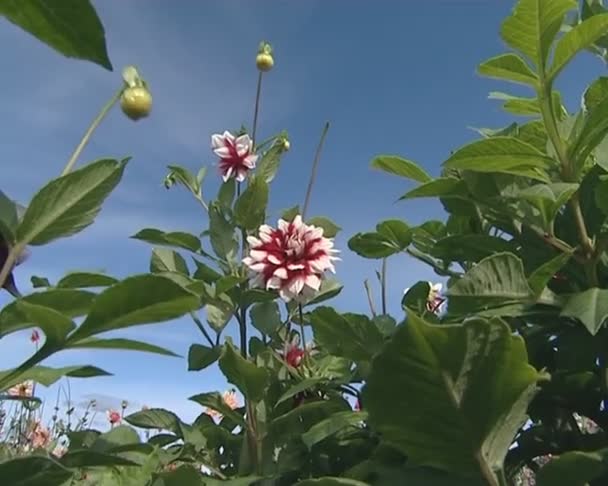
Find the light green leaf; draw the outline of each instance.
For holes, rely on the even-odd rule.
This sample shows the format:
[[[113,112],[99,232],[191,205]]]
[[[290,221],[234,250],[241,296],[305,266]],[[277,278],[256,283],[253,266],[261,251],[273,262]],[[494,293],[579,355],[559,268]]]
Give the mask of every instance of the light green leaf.
[[[166,321],[179,317],[199,307],[199,298],[167,277],[150,274],[145,274],[127,278],[103,291],[95,300],[87,318],[71,337],[72,342],[95,334],[136,325]]]
[[[471,319],[456,325],[430,325],[411,313],[406,324],[398,328],[390,342],[374,360],[362,397],[369,415],[368,422],[389,442],[408,456],[408,463],[427,466],[470,477],[478,476],[483,467],[497,472],[502,466],[505,456],[518,430],[526,420],[526,409],[537,390],[536,382],[545,377],[528,364],[525,343],[520,337],[511,334],[509,327],[500,320]]]
[[[593,107],[589,112],[584,124],[572,145],[569,152],[572,158],[581,164],[591,153],[605,138],[608,133],[608,92],[606,96]]]
[[[400,200],[416,198],[431,197],[462,197],[467,195],[466,183],[462,180],[451,177],[442,177],[423,184],[409,191],[399,198]]]
[[[166,188],[168,189],[177,182],[187,188],[193,194],[197,197],[201,197],[201,183],[206,171],[202,175],[200,182],[190,171],[183,167],[174,165],[169,165],[168,168],[170,172],[166,175],[164,183]]]
[[[235,228],[227,221],[220,208],[216,203],[211,203],[209,207],[209,235],[212,248],[218,257],[230,261],[234,259],[237,253],[238,247],[234,232]]]
[[[236,201],[234,210],[235,214],[235,219],[238,225],[247,230],[254,230],[264,223],[265,217],[266,207],[268,203],[269,189],[267,182],[262,177],[253,177],[250,182],[247,188],[240,197]]]
[[[386,172],[422,183],[428,182],[432,180],[431,176],[426,173],[420,166],[409,160],[393,155],[380,155],[372,160],[371,167]]]
[[[306,224],[315,226],[323,229],[323,236],[327,238],[334,238],[341,229],[341,227],[337,225],[332,221],[328,218],[324,217],[312,217],[307,220]]]
[[[282,323],[278,305],[275,301],[269,301],[267,302],[261,302],[253,305],[250,311],[250,315],[251,321],[254,327],[264,334],[271,335],[280,327]]]
[[[567,451],[557,457],[553,458],[540,469],[536,475],[536,486],[585,486],[591,481],[599,477],[608,471],[608,447],[600,450],[590,452],[580,451]]]
[[[185,259],[178,253],[170,249],[164,248],[153,248],[150,264],[150,270],[152,273],[173,272],[177,272],[184,275],[189,275],[189,270]]]
[[[587,329],[594,336],[598,333],[608,317],[608,289],[590,288],[590,289],[570,295],[567,300],[562,310],[561,315],[579,320]]]
[[[135,340],[120,338],[108,338],[104,339],[96,338],[86,338],[72,343],[66,348],[79,349],[102,349],[125,350],[147,352],[166,356],[179,357],[179,355],[165,348],[151,344]]]
[[[501,27],[501,36],[506,44],[524,54],[539,67],[544,67],[548,57],[551,45],[559,31],[566,13],[576,7],[576,0],[519,0],[513,12],[503,23]]]
[[[77,326],[71,319],[52,308],[31,303],[24,300],[17,300],[16,303],[18,309],[26,316],[28,321],[37,323],[44,333],[46,338],[44,343],[43,348],[59,349],[64,343],[68,334]]]
[[[338,295],[343,290],[343,285],[338,281],[330,277],[325,277],[322,281],[319,291],[315,295],[311,300],[304,303],[303,306],[304,307],[321,303],[334,297]]]
[[[260,161],[257,163],[256,174],[269,184],[274,178],[280,165],[282,155],[285,151],[284,143],[282,138],[278,137],[273,144],[262,156]]]
[[[51,0],[22,0],[18,2],[3,0],[0,3],[0,14],[10,21],[66,57],[90,61],[112,71],[112,65],[108,57],[106,45],[104,28],[94,8],[89,0],[62,0],[59,4]]]
[[[56,239],[73,235],[90,226],[101,209],[101,205],[106,198],[119,182],[122,177],[127,161],[119,161],[108,159],[103,159],[85,166],[66,175],[50,181],[34,195],[17,230],[17,239],[21,244],[40,245],[48,243]]]
[[[604,98],[608,97],[608,77],[604,76],[601,76],[588,86],[583,96],[583,105],[586,111],[590,111],[594,110]]]
[[[14,243],[15,231],[18,224],[17,204],[1,191],[0,192],[0,235],[2,235],[7,242]]]
[[[219,359],[223,348],[220,346],[210,347],[198,344],[191,344],[188,355],[188,371],[199,371],[209,366]]]
[[[503,108],[506,112],[521,116],[535,116],[540,114],[540,106],[536,97],[531,98],[514,96],[499,92],[491,92],[488,97],[488,99],[504,100]]]
[[[534,87],[538,85],[538,77],[530,68],[521,57],[513,53],[506,53],[489,59],[478,66],[478,73],[484,76],[529,85]]]
[[[130,238],[136,239],[157,245],[172,246],[188,250],[192,252],[196,252],[200,250],[201,246],[200,240],[194,235],[184,232],[166,232],[153,228],[144,228]]]
[[[231,208],[236,192],[236,182],[234,178],[231,178],[227,181],[222,183],[218,192],[217,201],[224,209]]]
[[[367,413],[360,411],[346,411],[344,412],[339,412],[316,424],[312,427],[302,436],[302,440],[309,450],[315,445],[338,432],[349,427],[358,426],[367,419]]]
[[[221,332],[232,318],[234,310],[234,306],[223,300],[218,299],[212,303],[208,303],[205,307],[207,317],[206,319],[208,324],[217,332]]]
[[[600,14],[583,21],[569,31],[557,42],[549,76],[549,79],[554,79],[561,71],[574,57],[578,52],[589,47],[604,35],[608,34],[608,14]]]
[[[268,371],[264,368],[260,368],[250,361],[244,358],[234,347],[228,340],[224,347],[223,353],[219,360],[219,367],[229,383],[233,384],[239,389],[246,399],[255,402],[262,400],[270,383]]]
[[[71,272],[59,280],[56,285],[57,288],[87,288],[104,287],[115,284],[119,280],[104,274],[89,272]]]

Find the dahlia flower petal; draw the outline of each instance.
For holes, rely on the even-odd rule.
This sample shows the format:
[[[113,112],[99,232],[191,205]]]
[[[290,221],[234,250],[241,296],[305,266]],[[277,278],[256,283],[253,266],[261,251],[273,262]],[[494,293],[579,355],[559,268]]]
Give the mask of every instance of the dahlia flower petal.
[[[273,276],[278,278],[282,280],[286,280],[288,277],[288,273],[286,269],[282,267],[278,267],[273,273]]]
[[[315,274],[311,274],[306,277],[306,281],[305,282],[307,286],[317,291],[319,290],[321,282],[321,279]]]

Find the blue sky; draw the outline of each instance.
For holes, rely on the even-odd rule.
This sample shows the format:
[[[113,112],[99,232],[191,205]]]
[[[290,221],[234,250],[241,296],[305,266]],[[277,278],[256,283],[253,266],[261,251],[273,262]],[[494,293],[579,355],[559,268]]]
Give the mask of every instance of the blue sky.
[[[335,242],[343,254],[336,270],[346,289],[333,303],[341,310],[368,312],[362,282],[373,276],[376,265],[349,252],[345,242],[356,232],[371,229],[379,220],[396,217],[413,224],[444,217],[435,201],[395,202],[410,186],[408,182],[368,169],[375,154],[400,154],[420,163],[434,176],[452,150],[478,137],[467,126],[501,127],[513,120],[486,94],[496,90],[523,91],[475,75],[476,64],[505,50],[498,36],[498,27],[513,5],[513,1],[447,0],[428,2],[264,1],[170,2],[166,0],[99,1],[94,2],[105,27],[114,74],[85,62],[64,59],[6,21],[0,21],[0,41],[4,70],[0,78],[2,190],[25,204],[48,178],[57,176],[91,120],[117,87],[123,65],[136,64],[149,83],[155,100],[152,117],[133,124],[116,108],[95,135],[80,162],[106,157],[133,156],[122,183],[107,202],[95,225],[73,238],[32,249],[32,256],[15,274],[22,290],[29,290],[31,274],[56,279],[70,270],[102,270],[119,277],[147,271],[151,247],[128,237],[144,227],[197,232],[206,226],[205,216],[183,190],[162,188],[167,164],[180,163],[194,171],[216,162],[210,149],[210,134],[251,123],[257,73],[253,62],[259,40],[270,40],[275,50],[276,68],[264,78],[259,132],[261,139],[287,128],[292,146],[273,185],[269,215],[272,225],[282,209],[302,202],[314,151],[325,120],[332,122],[308,214],[329,216],[344,229]],[[114,406],[127,398],[136,408],[144,404],[175,409],[184,419],[193,419],[201,408],[185,399],[193,394],[227,387],[216,368],[189,374],[185,360],[136,353],[68,351],[52,358],[47,364],[95,364],[114,373],[115,377],[70,381],[73,400],[94,394],[102,398],[102,406]],[[125,330],[121,335],[160,344],[186,356],[190,342],[203,342],[188,318],[174,322]],[[397,317],[402,290],[421,279],[434,279],[431,271],[405,256],[392,257],[389,269],[389,307]],[[571,110],[576,110],[584,84],[606,69],[589,54],[572,64],[558,83]],[[32,350],[26,334],[13,334],[2,341],[1,368],[14,365]],[[206,187],[212,196],[217,186],[216,171],[211,167]]]

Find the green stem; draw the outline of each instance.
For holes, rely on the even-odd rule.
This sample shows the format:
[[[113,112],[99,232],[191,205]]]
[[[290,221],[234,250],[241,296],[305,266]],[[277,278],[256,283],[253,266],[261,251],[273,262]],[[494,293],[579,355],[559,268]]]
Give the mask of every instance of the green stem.
[[[366,293],[369,306],[372,317],[376,317],[376,312],[372,294],[372,291],[368,280],[366,279],[364,282],[364,286]]]
[[[309,181],[307,188],[304,202],[301,214],[303,220],[308,208],[312,191],[313,186],[316,178],[316,174],[324,142],[330,125],[329,122],[326,122],[313,160],[313,164]]]
[[[77,146],[62,172],[61,176],[68,174],[72,169],[80,155],[90,139],[93,133],[113,106],[118,102],[124,90],[124,86],[122,86],[104,106],[88,128],[78,146]]]
[[[302,304],[298,304],[299,321],[300,327],[302,346],[302,350],[303,348],[305,355],[306,353],[306,347],[307,349],[306,343],[305,332],[303,315],[303,311]]]
[[[381,304],[382,314],[385,315],[387,314],[387,306],[386,285],[387,263],[387,258],[383,258],[382,262],[381,275]]]
[[[257,128],[258,117],[259,113],[259,109],[261,94],[261,89],[262,83],[263,73],[264,72],[260,71],[258,76],[256,94],[254,110],[254,115],[252,131],[252,144],[255,151],[255,144]]]
[[[193,320],[199,329],[210,345],[212,347],[214,347],[214,343],[209,334],[204,327],[204,326],[198,317],[194,312],[190,312],[190,314]]]

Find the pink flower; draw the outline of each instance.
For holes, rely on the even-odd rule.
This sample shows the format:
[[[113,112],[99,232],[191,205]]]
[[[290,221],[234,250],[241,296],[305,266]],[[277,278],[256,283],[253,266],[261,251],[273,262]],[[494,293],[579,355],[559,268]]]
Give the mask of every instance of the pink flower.
[[[228,390],[223,393],[222,398],[225,404],[233,410],[239,407],[239,403],[237,395],[235,390]],[[222,415],[220,412],[211,408],[206,408],[205,413],[210,416],[216,418],[221,419]]]
[[[247,239],[250,246],[250,253],[243,261],[256,275],[253,284],[259,286],[263,286],[267,289],[276,289],[283,300],[287,302],[293,299],[298,301],[307,299],[319,290],[324,271],[336,272],[332,262],[340,259],[333,255],[339,252],[333,248],[333,240],[324,237],[322,228],[304,224],[301,216],[297,215],[291,224],[281,219],[278,222],[278,230],[263,224],[259,229],[259,239],[250,235]]]
[[[285,361],[291,366],[295,368],[299,367],[300,364],[305,353],[304,350],[295,345],[290,344],[285,355]]]
[[[58,458],[60,458],[67,453],[68,449],[65,445],[58,444],[55,447],[52,451],[51,454]]]
[[[31,334],[30,339],[32,343],[38,343],[40,339],[40,335],[38,331],[39,330],[34,329]]]
[[[34,449],[46,447],[50,440],[50,434],[49,430],[45,427],[38,421],[36,421],[33,426],[32,430],[29,436],[29,439]]]
[[[357,411],[361,411],[361,404],[359,399],[357,399],[354,406],[354,410]]]
[[[237,138],[228,131],[226,131],[222,134],[216,134],[212,135],[212,148],[215,154],[220,157],[219,168],[225,182],[233,177],[239,182],[244,181],[249,171],[255,168],[258,157],[253,151],[253,143],[248,134],[242,135]]]
[[[30,398],[33,394],[33,381],[26,381],[9,388],[7,392],[9,396],[24,398]]]
[[[120,423],[121,421],[121,416],[119,412],[115,410],[107,410],[106,414],[109,422],[112,426]]]

